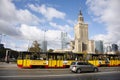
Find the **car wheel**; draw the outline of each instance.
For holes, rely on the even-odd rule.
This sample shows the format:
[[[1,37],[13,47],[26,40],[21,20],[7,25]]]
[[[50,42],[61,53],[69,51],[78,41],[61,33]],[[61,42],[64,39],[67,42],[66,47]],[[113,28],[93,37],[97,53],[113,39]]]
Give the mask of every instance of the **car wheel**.
[[[77,69],[77,73],[81,73],[81,69]]]
[[[94,68],[94,72],[98,72],[98,69],[96,68]]]

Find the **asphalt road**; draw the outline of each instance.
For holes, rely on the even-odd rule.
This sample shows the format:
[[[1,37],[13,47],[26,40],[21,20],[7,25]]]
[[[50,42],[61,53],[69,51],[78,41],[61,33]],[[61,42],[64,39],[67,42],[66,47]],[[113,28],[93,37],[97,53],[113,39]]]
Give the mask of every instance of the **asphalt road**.
[[[120,76],[119,78],[120,74],[120,72],[113,71],[111,72],[105,72],[91,73],[82,73],[78,74],[72,73],[66,74],[62,73],[64,74],[31,74],[30,72],[28,76],[28,74],[26,75],[14,75],[15,73],[14,74],[12,73],[8,75],[8,73],[6,73],[7,75],[0,76],[0,80],[120,80]]]
[[[0,80],[120,80],[120,67],[105,67],[99,68],[100,71],[96,73],[92,72],[86,73],[79,73],[81,74],[72,73],[68,70],[70,69],[24,69],[16,68],[18,67],[14,64],[15,65],[11,64],[0,64]]]

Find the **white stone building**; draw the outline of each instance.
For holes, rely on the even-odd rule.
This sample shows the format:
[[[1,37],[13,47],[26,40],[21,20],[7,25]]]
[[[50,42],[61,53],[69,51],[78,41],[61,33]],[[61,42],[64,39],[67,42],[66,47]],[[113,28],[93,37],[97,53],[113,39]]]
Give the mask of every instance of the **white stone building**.
[[[79,52],[77,53],[85,52],[89,52],[87,53],[91,52],[89,53],[94,53],[95,49],[94,51],[94,41],[92,40],[93,41],[89,41],[88,36],[88,23],[87,25],[84,21],[84,18],[81,12],[81,10],[79,15],[77,24],[74,26],[75,38],[75,40],[73,41],[71,41],[70,45],[72,50],[74,51],[72,52]]]

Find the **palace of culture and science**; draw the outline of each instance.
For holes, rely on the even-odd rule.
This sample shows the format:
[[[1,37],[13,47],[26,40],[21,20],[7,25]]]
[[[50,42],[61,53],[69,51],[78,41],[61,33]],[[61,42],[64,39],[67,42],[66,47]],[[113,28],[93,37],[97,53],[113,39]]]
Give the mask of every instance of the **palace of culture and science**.
[[[89,40],[88,37],[88,23],[87,25],[84,21],[84,18],[81,11],[80,12],[78,18],[78,22],[77,23],[74,27],[75,36],[74,34],[75,37],[73,42],[72,40],[70,43],[71,49],[73,52],[82,53],[82,52],[93,53],[95,52],[94,41],[95,40]]]
[[[54,52],[71,52],[78,53],[82,53],[95,54],[93,53],[97,54],[101,54],[106,53],[111,54],[115,54],[116,51],[118,51],[118,47],[117,44],[111,44],[111,47],[109,43],[109,46],[105,47],[104,46],[103,41],[99,40],[98,41],[90,40],[89,41],[88,34],[88,24],[84,22],[84,18],[81,11],[80,12],[78,16],[78,19],[76,25],[74,27],[74,33],[75,31],[74,36],[74,40],[70,42],[70,48],[68,49],[63,49],[63,48],[59,50],[54,50]]]
[[[115,54],[116,51],[118,51],[118,46],[115,44],[110,44],[113,46],[110,46],[110,45],[105,48],[103,42],[104,41],[98,40],[99,41],[89,40],[88,35],[88,24],[84,22],[84,18],[81,11],[80,12],[78,16],[78,19],[76,25],[74,27],[74,33],[75,31],[74,36],[74,40],[70,42],[70,49],[63,49],[53,51],[55,52],[71,52],[78,53],[82,53],[95,54],[93,53],[99,54],[103,54],[105,51],[103,50],[107,50],[106,51],[106,53],[111,54]]]

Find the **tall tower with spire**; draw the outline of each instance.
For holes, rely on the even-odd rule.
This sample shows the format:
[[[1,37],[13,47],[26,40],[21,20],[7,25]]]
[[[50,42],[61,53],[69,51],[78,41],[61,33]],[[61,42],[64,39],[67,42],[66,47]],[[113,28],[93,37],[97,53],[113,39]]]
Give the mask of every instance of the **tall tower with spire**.
[[[83,18],[81,10],[80,9],[79,18],[78,16],[78,21],[79,23],[83,23],[84,22],[84,18]]]
[[[77,23],[74,27],[75,35],[75,39],[74,43],[75,41],[74,46],[74,51],[77,52],[82,52],[87,51],[88,45],[88,24],[84,23],[84,18],[81,11],[80,12],[78,18],[78,22]]]

